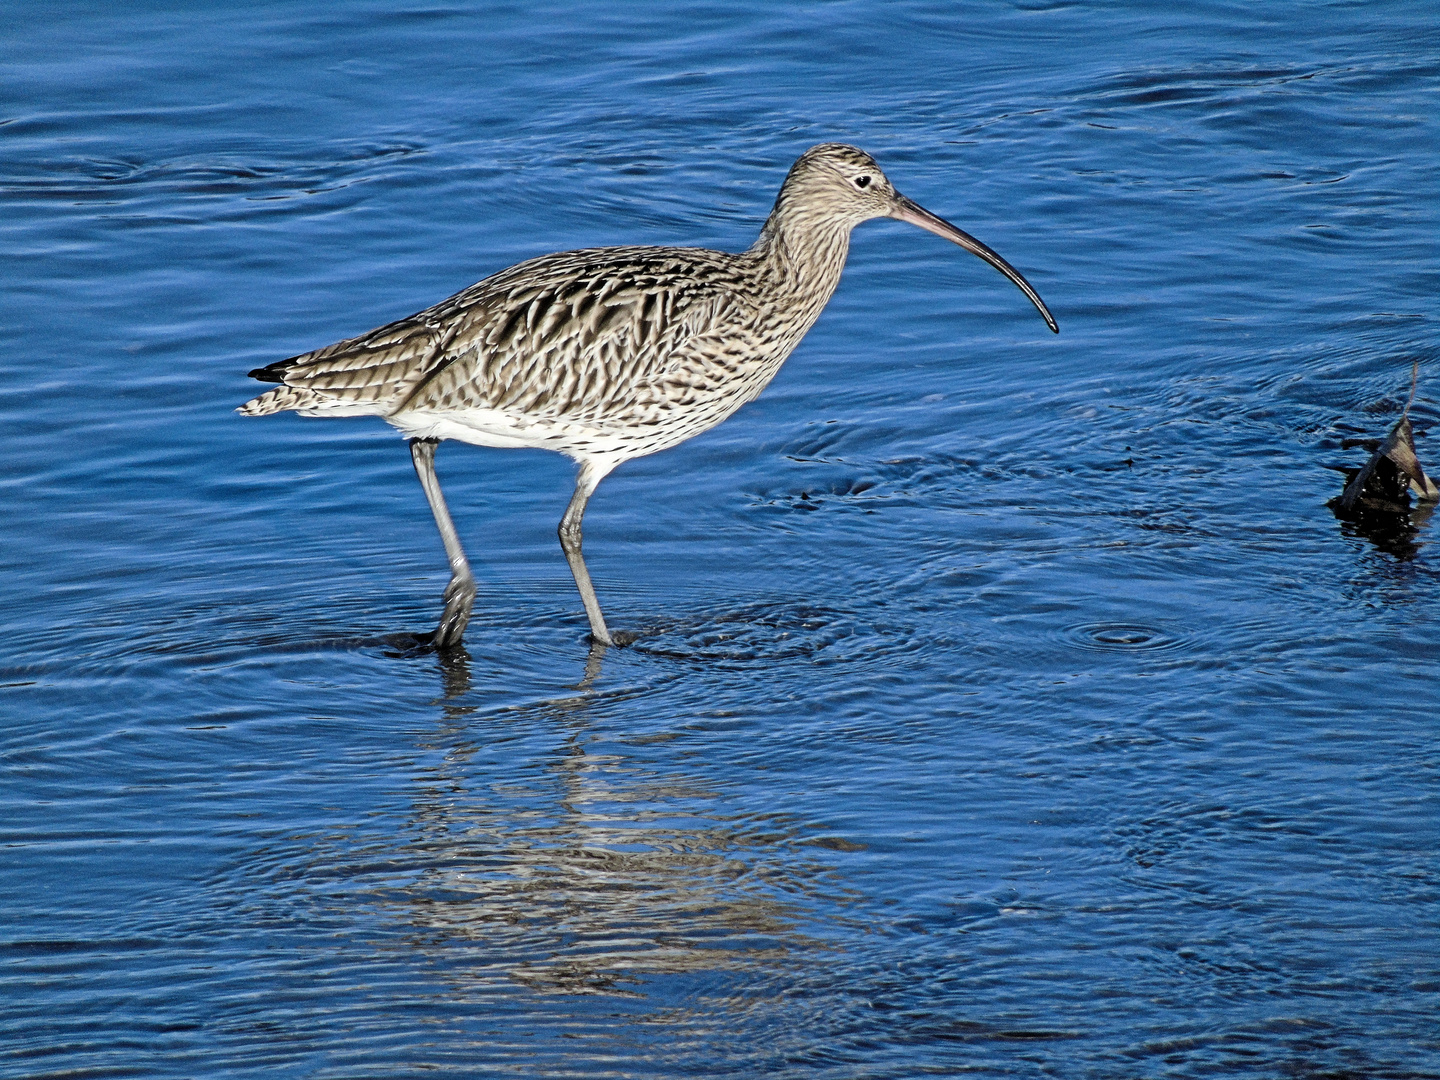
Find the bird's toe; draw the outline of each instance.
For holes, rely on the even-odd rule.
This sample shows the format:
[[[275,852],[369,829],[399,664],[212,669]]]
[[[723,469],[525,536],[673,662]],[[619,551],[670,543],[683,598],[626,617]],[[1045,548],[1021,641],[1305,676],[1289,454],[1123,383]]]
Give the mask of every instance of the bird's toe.
[[[473,578],[465,577],[453,577],[444,594],[445,607],[438,626],[432,638],[432,644],[437,648],[446,648],[460,644],[471,614],[476,590]]]

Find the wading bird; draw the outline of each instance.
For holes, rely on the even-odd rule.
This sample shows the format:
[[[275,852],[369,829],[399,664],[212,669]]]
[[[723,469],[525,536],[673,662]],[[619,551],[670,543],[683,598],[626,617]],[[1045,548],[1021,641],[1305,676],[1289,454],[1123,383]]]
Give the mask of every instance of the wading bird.
[[[571,251],[534,258],[508,268],[419,313],[362,335],[249,372],[251,378],[279,384],[238,409],[246,417],[293,410],[306,417],[380,416],[410,438],[411,457],[444,542],[452,573],[433,644],[441,649],[461,642],[477,587],[433,468],[436,445],[445,438],[492,447],[537,447],[561,452],[579,463],[577,486],[557,530],[597,644],[623,644],[631,637],[608,630],[582,555],[581,517],[600,480],[626,460],[665,450],[718,424],[759,395],[818,317],[839,282],[854,226],[885,216],[917,225],[978,255],[1017,284],[1056,333],[1057,324],[1032,286],[994,250],[898,193],[870,155],[850,145],[827,143],[809,148],[792,166],[758,238],[746,252],[735,254],[696,248],[618,247]]]

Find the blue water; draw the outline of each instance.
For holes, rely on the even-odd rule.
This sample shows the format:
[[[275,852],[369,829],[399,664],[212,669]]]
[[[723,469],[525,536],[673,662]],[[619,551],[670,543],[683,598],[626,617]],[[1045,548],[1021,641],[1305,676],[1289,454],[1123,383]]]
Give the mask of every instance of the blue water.
[[[0,27],[0,609],[0,1077],[319,1077],[1440,1077],[1440,564],[1432,522],[1374,541],[1325,506],[1366,454],[1344,440],[1381,437],[1403,409],[1418,360],[1417,448],[1439,473],[1440,351],[1436,341],[1440,31],[1431,3],[804,3],[780,6],[257,4],[44,4],[19,2]],[[584,615],[554,534],[574,473],[557,455],[442,445],[438,465],[482,587],[463,656],[408,648],[436,620],[449,568],[401,440],[378,420],[240,419],[249,369],[400,318],[528,255],[613,242],[748,247],[790,162],[809,145],[834,138],[869,149],[904,193],[996,247],[1036,285],[1062,325],[1055,338],[1013,285],[961,250],[896,221],[861,226],[834,302],[764,396],[718,429],[607,478],[586,515],[587,557],[612,626],[642,635],[634,647],[589,655]]]

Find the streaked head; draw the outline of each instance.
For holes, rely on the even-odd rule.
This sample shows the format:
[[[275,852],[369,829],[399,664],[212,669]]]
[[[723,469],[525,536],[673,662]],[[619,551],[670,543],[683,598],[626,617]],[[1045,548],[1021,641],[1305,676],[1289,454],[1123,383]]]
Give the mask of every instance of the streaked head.
[[[793,206],[795,210],[838,220],[851,227],[869,219],[889,215],[897,193],[873,158],[859,148],[839,143],[825,143],[811,147],[793,165],[780,192],[780,200]]]
[[[853,146],[838,143],[825,143],[811,147],[793,165],[777,199],[776,210],[799,219],[824,220],[848,229],[873,218],[888,217],[914,224],[959,245],[989,263],[1016,284],[1035,305],[1053,332],[1059,333],[1057,324],[1033,287],[1010,264],[988,246],[900,194],[870,155]]]

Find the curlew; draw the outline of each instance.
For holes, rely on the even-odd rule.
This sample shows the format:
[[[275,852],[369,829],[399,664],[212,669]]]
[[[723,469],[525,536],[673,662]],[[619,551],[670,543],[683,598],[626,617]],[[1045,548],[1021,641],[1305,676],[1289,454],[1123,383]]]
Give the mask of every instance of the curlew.
[[[1017,284],[1056,333],[1057,324],[1026,278],[989,247],[898,193],[871,156],[852,146],[830,143],[811,147],[793,164],[755,244],[739,255],[697,248],[617,247],[562,252],[531,259],[496,274],[423,311],[362,335],[249,372],[252,378],[280,384],[238,408],[247,417],[292,410],[306,417],[380,416],[408,437],[413,463],[441,534],[452,572],[433,645],[442,649],[461,642],[477,588],[434,469],[435,448],[445,438],[490,447],[537,447],[561,452],[578,463],[577,485],[557,531],[597,643],[613,646],[630,638],[608,630],[582,555],[582,519],[588,501],[602,479],[623,461],[665,450],[717,425],[759,395],[822,311],[839,282],[854,226],[886,216],[917,225],[976,254]]]

